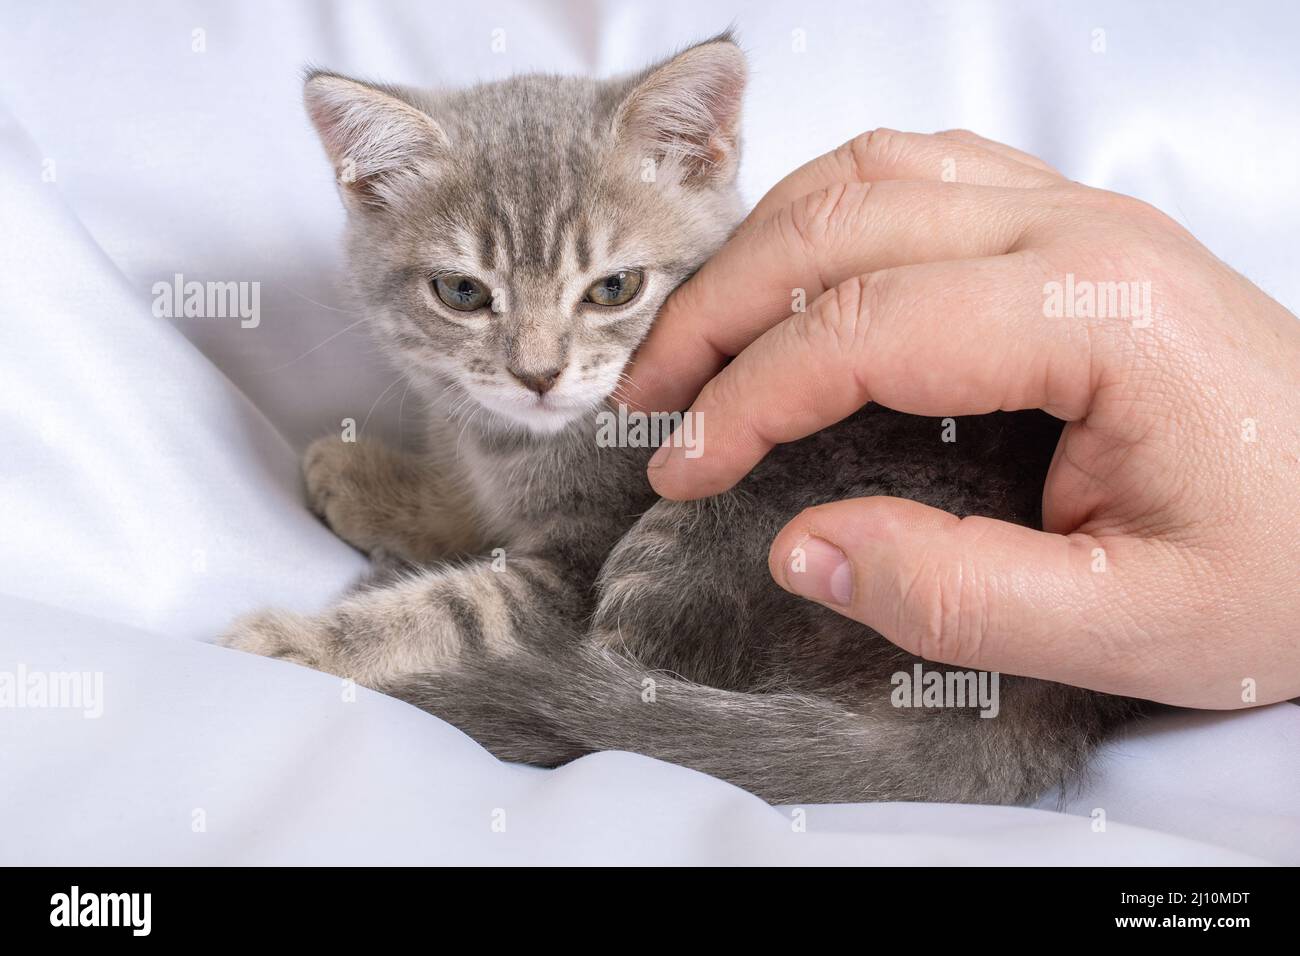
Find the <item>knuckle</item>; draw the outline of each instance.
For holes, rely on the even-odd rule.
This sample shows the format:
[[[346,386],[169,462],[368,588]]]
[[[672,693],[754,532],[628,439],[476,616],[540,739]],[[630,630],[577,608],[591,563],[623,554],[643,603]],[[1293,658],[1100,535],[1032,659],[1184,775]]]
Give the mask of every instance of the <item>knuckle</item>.
[[[779,223],[783,230],[791,239],[791,244],[800,247],[806,252],[816,248],[824,234],[824,217],[819,214],[828,201],[833,201],[833,194],[842,187],[832,186],[799,198],[784,210],[779,218]]]
[[[829,349],[841,354],[863,354],[868,346],[868,340],[878,327],[878,319],[883,311],[882,304],[888,294],[890,279],[888,271],[850,278],[834,286],[816,300],[807,314],[807,332],[819,347]]]
[[[863,160],[866,150],[869,146],[869,141],[874,131],[860,134],[845,142],[834,151],[834,157],[837,163],[844,171],[846,176],[856,181],[866,181],[865,172],[867,167]]]
[[[863,205],[871,191],[871,185],[863,183],[838,183],[803,196],[787,208],[782,224],[798,244],[807,252],[812,253],[825,247],[850,223],[855,211]]]
[[[1133,217],[1173,222],[1166,214],[1151,204],[1132,196],[1116,193],[1108,193],[1109,204],[1122,213]]]
[[[1192,238],[1190,233],[1178,222],[1162,210],[1142,200],[1131,197],[1125,197],[1119,207],[1121,216],[1146,238],[1155,240],[1163,247],[1159,249],[1158,260],[1167,251],[1163,246],[1168,245],[1171,239],[1176,246],[1182,240]],[[1149,244],[1138,243],[1138,247],[1146,247],[1156,254],[1157,249]]]
[[[1076,201],[1097,209],[1112,213],[1126,221],[1163,225],[1171,227],[1176,226],[1175,221],[1160,209],[1138,198],[1125,194],[1102,189],[1075,184],[1059,187],[1064,190]]]
[[[858,182],[866,182],[873,178],[873,171],[881,165],[882,160],[896,153],[900,133],[886,128],[879,128],[857,135],[839,148],[843,153],[843,161]]]
[[[809,253],[823,246],[831,230],[833,218],[845,195],[847,187],[842,184],[835,184],[801,197],[790,205],[782,218],[782,224],[793,238],[794,242]]]
[[[799,324],[810,343],[817,348],[842,353],[851,352],[860,340],[862,324],[870,320],[863,315],[863,287],[866,281],[857,277],[840,283],[830,289],[815,301],[807,314],[807,321]]]
[[[955,664],[978,666],[985,643],[988,600],[983,579],[969,563],[963,560],[952,561],[943,555],[923,560],[903,583],[900,605],[900,632],[906,636],[905,645],[923,659]]]

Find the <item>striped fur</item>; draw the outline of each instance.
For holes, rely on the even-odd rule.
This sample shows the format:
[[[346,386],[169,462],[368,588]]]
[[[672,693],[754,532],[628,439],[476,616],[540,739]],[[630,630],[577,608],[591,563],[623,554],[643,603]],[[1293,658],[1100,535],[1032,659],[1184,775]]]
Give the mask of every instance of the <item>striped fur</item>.
[[[893,707],[891,677],[915,661],[869,629],[784,593],[767,575],[767,547],[775,532],[804,507],[839,498],[880,493],[915,498],[959,514],[979,513],[1032,524],[1058,426],[1044,415],[1022,413],[959,422],[959,443],[941,443],[939,422],[869,408],[819,435],[777,449],[735,490],[701,503],[656,502],[644,475],[649,449],[600,447],[595,415],[619,394],[620,373],[667,295],[723,242],[741,215],[735,180],[744,60],[724,35],[632,77],[605,82],[529,75],[453,93],[375,86],[320,72],[307,78],[307,105],[341,178],[352,284],[381,341],[432,409],[427,446],[419,455],[325,438],[308,449],[305,467],[310,504],[337,532],[375,558],[374,577],[320,616],[262,613],[237,624],[225,643],[346,676],[406,699],[457,724],[502,757],[551,767],[601,748],[631,749],[707,771],[777,802],[901,799],[1022,802],[1079,774],[1094,744],[1132,712],[1132,703],[1041,681],[1003,677],[999,716],[990,720],[964,709],[910,710]],[[493,309],[457,314],[432,293],[430,279],[446,272],[471,275],[493,290]],[[638,298],[614,311],[581,304],[583,289],[605,274],[632,267],[646,274]],[[551,392],[540,398],[510,377],[518,369],[562,369]]]

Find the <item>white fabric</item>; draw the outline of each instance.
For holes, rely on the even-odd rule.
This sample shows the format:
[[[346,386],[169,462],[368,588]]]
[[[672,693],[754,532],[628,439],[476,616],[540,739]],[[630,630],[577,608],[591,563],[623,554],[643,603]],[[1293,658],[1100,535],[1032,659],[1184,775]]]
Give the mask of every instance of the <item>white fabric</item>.
[[[899,805],[775,809],[712,778],[629,754],[597,754],[553,773],[499,764],[458,731],[423,713],[363,690],[350,702],[336,678],[208,646],[236,614],[273,604],[304,611],[325,606],[363,567],[362,559],[319,525],[302,506],[295,449],[348,416],[395,442],[417,412],[374,354],[335,291],[341,209],[298,98],[303,63],[413,83],[461,84],[527,69],[606,74],[635,67],[735,21],[753,62],[742,182],[751,200],[800,162],[873,125],[930,130],[963,125],[1038,153],[1077,179],[1145,197],[1189,225],[1212,249],[1294,310],[1300,299],[1294,256],[1297,190],[1297,8],[1262,4],[1250,18],[1230,5],[946,3],[733,5],[693,1],[649,4],[465,4],[159,3],[116,10],[93,4],[6,5],[0,12],[0,400],[0,673],[101,672],[103,716],[68,709],[0,708],[0,863],[704,862],[1300,862],[1300,709],[1288,703],[1241,714],[1165,713],[1109,748],[1078,795],[1039,810]],[[150,287],[179,273],[192,280],[261,281],[261,320],[155,318]]]

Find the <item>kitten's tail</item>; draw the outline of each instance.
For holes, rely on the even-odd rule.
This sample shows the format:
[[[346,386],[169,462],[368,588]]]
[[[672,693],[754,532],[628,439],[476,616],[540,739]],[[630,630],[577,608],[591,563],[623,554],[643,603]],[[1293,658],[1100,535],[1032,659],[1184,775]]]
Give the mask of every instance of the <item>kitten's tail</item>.
[[[705,687],[659,671],[648,670],[621,654],[586,647],[550,656],[521,651],[502,657],[469,657],[447,670],[413,676],[384,690],[458,726],[501,759],[554,767],[595,751],[624,750],[648,755],[719,777],[775,803],[905,800],[996,803],[1026,802],[1077,773],[1103,730],[1095,704],[1086,707],[1077,696],[1089,692],[1039,683],[1079,721],[1026,722],[1026,716],[1042,709],[1043,699],[992,719],[934,711],[901,715],[885,702],[883,709],[853,711],[829,699],[793,693],[745,693]],[[942,723],[962,719],[962,729]],[[1054,740],[1031,739],[1044,731]]]

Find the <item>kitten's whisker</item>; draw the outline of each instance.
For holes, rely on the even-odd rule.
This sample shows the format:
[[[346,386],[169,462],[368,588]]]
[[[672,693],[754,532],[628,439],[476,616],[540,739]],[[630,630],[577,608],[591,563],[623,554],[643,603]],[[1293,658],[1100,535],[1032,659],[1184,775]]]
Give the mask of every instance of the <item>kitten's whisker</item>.
[[[403,391],[402,396],[399,402],[398,417],[398,443],[399,451],[404,451],[403,430],[403,418],[404,404],[410,389],[411,383],[409,379]]]
[[[459,416],[466,406],[471,402],[472,396],[466,393],[455,400],[449,409],[447,416],[450,420]]]
[[[477,406],[471,413],[462,424],[459,430],[455,447],[456,453],[456,457],[460,459],[460,450],[461,442],[467,429],[483,409],[482,406]]]
[[[626,405],[634,403],[633,398],[623,392],[624,385],[633,383],[620,383],[612,389],[610,394],[622,404]]]
[[[341,329],[289,362],[270,369],[261,370],[258,374],[268,374],[280,371],[294,364],[330,342],[336,338],[346,333],[367,321],[367,317],[363,316],[362,318]]]
[[[448,383],[443,385],[441,389],[433,399],[433,404],[441,403],[447,392],[453,387],[454,383]],[[445,412],[445,408],[440,409]]]
[[[640,391],[642,387],[634,382],[624,373],[620,373],[617,383],[610,393],[613,398],[615,398],[620,405],[632,405],[637,404],[633,397],[626,392],[626,387],[630,386]]]
[[[342,314],[361,315],[364,314],[356,310],[340,309],[317,301],[291,288],[287,288],[289,292],[299,298],[321,308]]]
[[[630,385],[639,391],[643,388],[628,376],[626,372],[620,372],[619,374],[618,381],[622,384]]]
[[[358,434],[363,434],[368,423],[369,419],[379,404],[383,399],[392,389],[397,384],[402,380],[403,376],[399,374],[380,394],[370,408],[361,426],[358,430]]]

